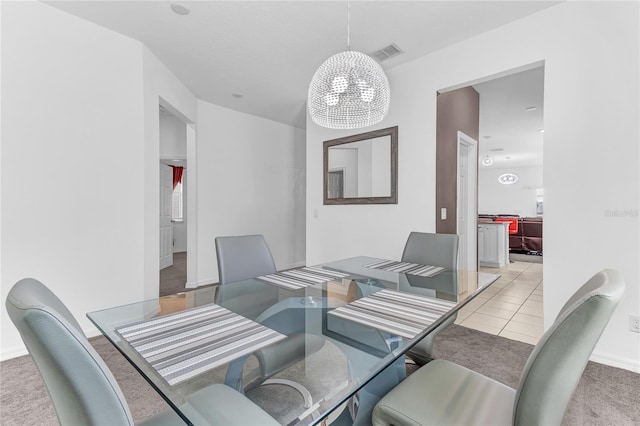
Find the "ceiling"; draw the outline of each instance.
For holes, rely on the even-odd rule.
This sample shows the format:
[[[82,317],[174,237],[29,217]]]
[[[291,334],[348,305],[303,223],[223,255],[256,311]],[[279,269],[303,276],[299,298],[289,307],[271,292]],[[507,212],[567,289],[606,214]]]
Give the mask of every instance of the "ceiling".
[[[232,109],[301,128],[306,126],[306,100],[309,82],[318,66],[328,57],[345,49],[347,36],[347,1],[190,1],[178,2],[191,10],[187,16],[173,13],[170,1],[46,1],[50,5],[142,42],[200,99]],[[370,54],[394,42],[404,53],[382,62],[382,66],[387,69],[539,11],[558,3],[553,1],[354,1],[350,5],[350,33],[351,49]]]
[[[479,156],[483,158],[488,154],[494,161],[490,168],[533,166],[542,166],[543,140],[543,134],[539,131],[544,130],[543,117],[544,67],[538,67],[533,69],[482,83],[473,85],[474,89],[480,94],[480,103]],[[481,165],[480,170],[489,168]]]

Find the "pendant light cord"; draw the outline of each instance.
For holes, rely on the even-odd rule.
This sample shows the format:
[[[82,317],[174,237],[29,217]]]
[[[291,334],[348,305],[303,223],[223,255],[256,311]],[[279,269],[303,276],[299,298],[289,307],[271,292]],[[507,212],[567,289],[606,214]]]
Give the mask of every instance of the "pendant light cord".
[[[350,51],[350,0],[348,0],[347,3],[348,6],[347,11],[347,51]]]

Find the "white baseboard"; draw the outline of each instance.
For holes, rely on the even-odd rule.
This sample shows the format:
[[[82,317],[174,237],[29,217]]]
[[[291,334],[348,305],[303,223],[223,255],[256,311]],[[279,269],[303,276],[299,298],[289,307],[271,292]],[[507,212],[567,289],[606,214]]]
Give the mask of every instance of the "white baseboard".
[[[22,356],[29,354],[24,345],[21,346],[19,346],[0,351],[0,361],[4,361]]]
[[[20,345],[15,347],[0,351],[0,362],[26,355],[29,353],[24,345]],[[98,329],[91,327],[93,328],[82,330],[87,338],[95,337],[101,335]]]
[[[190,281],[185,284],[185,288],[196,288],[200,286],[214,284],[218,284],[218,278],[216,277],[214,278],[201,279],[196,281]],[[306,263],[303,261],[299,262],[295,262],[291,264],[285,265],[278,270],[283,270],[297,268],[306,266]]]
[[[590,358],[590,362],[591,361],[614,367],[623,369],[631,371],[636,373],[640,373],[640,360],[636,360],[628,358],[624,358],[616,356],[606,353],[598,352],[594,352]]]
[[[196,288],[200,286],[213,284],[217,284],[218,282],[217,276],[216,278],[214,278],[202,279],[194,282],[194,281],[187,282],[185,285],[185,288]]]
[[[87,338],[91,338],[102,335],[102,333],[96,328],[92,328],[88,330],[83,330]]]

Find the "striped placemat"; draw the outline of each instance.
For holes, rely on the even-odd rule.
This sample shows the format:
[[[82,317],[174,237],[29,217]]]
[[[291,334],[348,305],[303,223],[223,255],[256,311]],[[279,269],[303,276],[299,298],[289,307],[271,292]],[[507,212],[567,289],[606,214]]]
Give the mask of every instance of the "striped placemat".
[[[116,330],[171,386],[202,373],[218,367],[228,362],[285,338],[286,336],[217,305],[212,304],[117,328]]]
[[[455,303],[420,295],[404,293],[387,289],[383,289],[368,296],[332,310],[328,314],[359,323],[409,339],[413,338],[451,309]]]
[[[347,277],[350,274],[314,267],[303,267],[305,268],[292,269],[258,277],[257,279],[291,290],[296,290],[309,286]]]
[[[387,260],[385,260],[365,265],[363,267],[402,273],[427,277],[432,277],[445,270],[445,268],[441,267],[411,263]]]

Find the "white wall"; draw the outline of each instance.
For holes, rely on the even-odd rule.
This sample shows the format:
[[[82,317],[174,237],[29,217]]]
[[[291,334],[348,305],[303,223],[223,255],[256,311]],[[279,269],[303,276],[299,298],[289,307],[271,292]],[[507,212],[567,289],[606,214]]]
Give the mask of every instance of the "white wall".
[[[2,2],[2,188],[1,281],[2,303],[13,284],[23,277],[34,277],[45,283],[67,304],[83,328],[91,329],[85,312],[140,300],[143,296],[143,268],[140,260],[143,255],[143,174],[142,77],[141,44],[57,10],[40,2]],[[16,330],[2,308],[2,358],[23,352],[23,345]],[[121,213],[115,208],[116,204],[127,207]]]
[[[372,196],[391,196],[391,171],[390,167],[391,161],[391,138],[387,136],[373,139],[371,143],[372,149],[372,160],[371,165],[372,171],[371,176]]]
[[[142,46],[143,81],[144,105],[144,121],[143,162],[140,166],[144,171],[144,299],[157,297],[159,293],[159,240],[158,236],[159,224],[159,180],[158,165],[160,157],[160,133],[159,106],[161,102],[174,116],[178,117],[185,123],[195,123],[197,106],[195,96],[151,53],[147,47]],[[191,165],[188,173],[194,173],[195,157],[196,157],[195,146],[187,136],[187,162]],[[187,281],[196,275],[196,268],[195,256],[190,256],[187,260]],[[197,249],[197,238],[188,238],[188,251],[195,255]],[[191,194],[195,193],[196,179],[189,179],[187,190]],[[189,223],[195,223],[195,208],[187,210]]]
[[[159,283],[158,230],[160,135],[159,102],[186,123],[196,122],[198,105],[194,96],[144,45],[39,2],[2,2],[2,164],[2,235],[0,240],[2,301],[15,281],[29,275],[44,281],[67,305],[90,335],[96,331],[85,318],[85,312],[156,297]],[[304,131],[201,102],[204,121],[196,136],[187,136],[187,192],[198,195],[189,201],[188,215],[191,222],[189,248],[188,275],[199,283],[218,281],[213,238],[217,235],[257,232],[265,233],[278,267],[283,268],[305,263],[305,210]],[[1,358],[24,353],[24,348],[18,334],[3,310]],[[126,215],[113,215],[113,202],[128,206]],[[191,124],[187,125],[187,135],[194,133]]]
[[[185,122],[175,116],[167,115],[160,115],[159,119],[160,131],[159,136],[160,146],[160,150],[159,154],[161,159],[186,159],[187,155],[186,142],[186,126]]]
[[[329,149],[329,171],[344,169],[344,198],[361,197],[377,197],[390,195],[390,137],[386,136],[364,141],[352,142],[345,145],[334,146]]]
[[[141,43],[100,27],[39,2],[2,2],[2,159],[1,288],[3,302],[12,285],[21,278],[30,276],[45,282],[66,304],[89,335],[97,332],[85,317],[86,312],[141,300],[158,295],[159,271],[158,249],[159,163],[159,102],[164,100],[195,120],[195,98]],[[24,353],[24,347],[15,328],[2,309],[1,358],[5,358]],[[117,213],[115,204],[126,206],[124,213]]]
[[[628,332],[628,313],[640,313],[639,228],[640,163],[638,118],[639,110],[639,59],[638,4],[634,2],[565,2],[546,10],[390,70],[392,100],[389,114],[375,129],[399,125],[399,205],[322,206],[322,141],[368,130],[336,131],[320,128],[307,119],[307,262],[311,264],[354,255],[367,255],[398,259],[409,231],[434,231],[436,92],[441,89],[466,86],[483,78],[545,60],[545,141],[544,160],[545,232],[544,303],[545,327],[549,326],[564,302],[579,286],[600,269],[610,267],[621,271],[627,282],[627,292],[596,347],[593,358],[602,362],[640,371],[640,334]]]
[[[536,217],[536,190],[543,187],[543,166],[500,168],[479,166],[478,181],[478,213],[483,214],[512,214],[524,217]],[[505,185],[498,182],[498,177],[505,173],[515,173],[518,177],[518,181],[514,184]]]
[[[197,174],[198,184],[197,201],[198,233],[200,237],[198,243],[198,284],[217,282],[218,278],[214,238],[220,236],[251,234],[263,234],[272,252],[277,268],[282,269],[304,264],[305,258],[304,218],[305,198],[305,172],[304,168],[305,148],[304,132],[299,129],[268,120],[230,110],[204,101],[198,101],[197,138]]]
[[[372,145],[365,142],[367,141],[360,141],[352,144],[356,147],[356,153],[358,165],[358,181],[357,196],[362,197],[371,196],[372,186]]]

